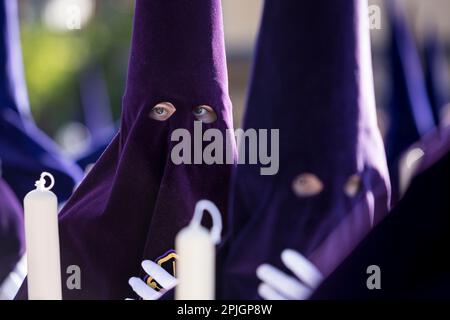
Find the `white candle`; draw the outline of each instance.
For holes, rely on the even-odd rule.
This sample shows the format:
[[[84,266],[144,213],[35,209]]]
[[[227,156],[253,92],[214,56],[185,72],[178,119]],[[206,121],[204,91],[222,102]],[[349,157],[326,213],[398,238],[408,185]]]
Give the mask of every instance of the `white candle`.
[[[201,200],[197,205],[195,210],[194,217],[189,225],[178,233],[176,240],[176,250],[178,257],[176,268],[176,275],[178,279],[178,285],[176,289],[176,300],[213,300],[215,297],[215,246],[220,240],[220,235],[222,227],[222,223],[220,213],[216,206],[211,202],[206,200]],[[201,225],[202,212],[207,209],[213,217],[213,227],[211,233]]]
[[[54,184],[54,179],[52,175],[48,173],[43,173],[39,181],[35,182],[36,189],[28,193],[24,199],[25,229],[27,256],[28,273],[27,277],[28,291],[28,298],[31,300],[62,300],[61,280],[60,257],[58,224],[57,201],[56,195],[50,191]],[[51,182],[50,186],[46,187],[46,182],[45,177],[50,178]]]

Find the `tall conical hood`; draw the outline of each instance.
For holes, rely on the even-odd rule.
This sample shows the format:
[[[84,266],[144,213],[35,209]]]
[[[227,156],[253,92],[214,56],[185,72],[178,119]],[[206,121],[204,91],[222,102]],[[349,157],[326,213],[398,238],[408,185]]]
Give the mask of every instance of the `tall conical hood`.
[[[63,271],[70,265],[77,265],[82,269],[82,290],[64,290],[64,298],[123,299],[132,295],[128,282],[129,277],[142,273],[140,265],[143,259],[171,258],[176,233],[189,223],[196,203],[205,198],[215,202],[225,214],[231,165],[221,164],[176,164],[179,159],[172,158],[172,152],[178,144],[179,134],[194,137],[194,120],[204,121],[203,128],[218,129],[225,139],[225,129],[232,129],[231,118],[231,106],[228,94],[225,54],[220,0],[175,0],[171,1],[151,0],[136,0],[134,26],[126,92],[124,97],[120,132],[79,187],[60,214],[60,225],[62,264]],[[172,272],[173,260],[166,262]]]
[[[282,268],[280,254],[286,248],[296,249],[313,261],[324,274],[330,272],[358,241],[388,210],[389,184],[385,155],[376,119],[371,60],[367,2],[358,0],[318,1],[266,0],[257,48],[252,80],[245,119],[245,129],[279,129],[279,173],[271,176],[261,176],[259,168],[249,165],[239,165],[233,183],[231,210],[231,233],[223,250],[222,293],[225,298],[257,298],[256,268],[263,263],[270,263]]]

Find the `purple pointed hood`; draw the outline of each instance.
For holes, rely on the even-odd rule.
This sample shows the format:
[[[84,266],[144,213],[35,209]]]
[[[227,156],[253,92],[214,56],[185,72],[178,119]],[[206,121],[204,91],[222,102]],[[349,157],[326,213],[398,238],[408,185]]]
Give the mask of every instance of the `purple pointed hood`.
[[[18,200],[4,180],[0,177],[0,287],[3,281],[14,268],[24,253],[25,247],[25,243],[23,227],[23,212]]]
[[[185,129],[192,134],[196,117],[193,112],[198,106],[207,105],[215,112],[217,119],[211,123],[203,124],[203,128],[217,128],[224,134],[226,129],[232,129],[231,105],[228,93],[227,76],[220,0],[203,0],[199,1],[181,0],[170,1],[150,0],[137,0],[136,5],[128,77],[124,98],[120,131],[90,173],[79,187],[60,214],[60,224],[62,271],[71,265],[78,265],[82,271],[81,290],[64,290],[64,299],[86,298],[91,299],[123,299],[132,295],[128,282],[129,277],[142,273],[140,266],[143,259],[156,259],[173,249],[175,237],[179,230],[190,222],[196,202],[205,198],[215,202],[225,214],[231,165],[219,164],[175,165],[169,154],[176,143],[170,140],[175,129]],[[171,103],[176,110],[166,121],[154,120],[154,107],[162,102]]]
[[[403,165],[407,166],[410,175],[407,179],[412,179],[416,176],[427,170],[434,165],[450,152],[450,129],[449,125],[444,127],[439,127],[427,134],[405,151],[404,161]],[[406,184],[404,188],[409,187]],[[407,180],[404,182],[411,182]]]
[[[371,60],[367,2],[358,0],[317,1],[277,0],[266,0],[245,119],[245,128],[268,129],[279,129],[279,173],[272,176],[260,176],[259,168],[249,165],[239,165],[234,176],[231,209],[230,234],[222,251],[221,294],[224,298],[257,299],[257,287],[256,268],[263,263],[269,263],[282,268],[280,256],[283,249],[289,248],[296,249],[309,258],[324,274],[328,274],[349,252],[364,234],[387,213],[390,188],[384,150],[376,119]]]

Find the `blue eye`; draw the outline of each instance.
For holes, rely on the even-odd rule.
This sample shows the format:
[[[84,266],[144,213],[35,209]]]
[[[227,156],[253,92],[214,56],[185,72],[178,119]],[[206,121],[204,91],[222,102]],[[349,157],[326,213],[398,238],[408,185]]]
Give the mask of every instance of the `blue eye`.
[[[210,107],[206,105],[200,105],[202,106],[195,107],[193,110],[193,114],[196,118],[196,119],[205,123],[211,123],[217,120],[217,116],[214,110]]]
[[[194,114],[194,115],[199,116],[201,116],[207,113],[208,111],[203,107],[197,107],[196,109],[195,107]]]
[[[172,115],[176,110],[172,103],[164,102],[158,104],[154,107],[152,109],[149,115],[150,118],[159,121],[164,121],[171,117]]]
[[[167,113],[167,112],[164,108],[160,107],[155,107],[153,110],[154,113],[158,115],[163,115]]]

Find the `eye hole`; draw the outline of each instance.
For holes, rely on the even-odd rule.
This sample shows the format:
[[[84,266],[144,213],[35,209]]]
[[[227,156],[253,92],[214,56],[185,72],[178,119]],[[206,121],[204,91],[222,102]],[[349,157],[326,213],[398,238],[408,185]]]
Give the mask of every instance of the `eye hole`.
[[[150,118],[159,121],[164,121],[170,118],[176,110],[172,103],[166,102],[162,102],[153,107],[149,115]]]
[[[310,173],[305,173],[296,177],[293,182],[292,187],[295,194],[299,197],[310,197],[319,194],[323,189],[323,185],[319,178],[315,175]]]
[[[202,106],[195,107],[193,111],[193,115],[195,116],[197,120],[201,121],[204,123],[212,123],[217,120],[217,116],[214,110],[210,107],[206,105],[200,105]]]
[[[353,197],[357,194],[360,189],[361,185],[361,178],[359,175],[355,174],[355,175],[350,176],[344,187],[344,192],[347,196],[352,197]]]

